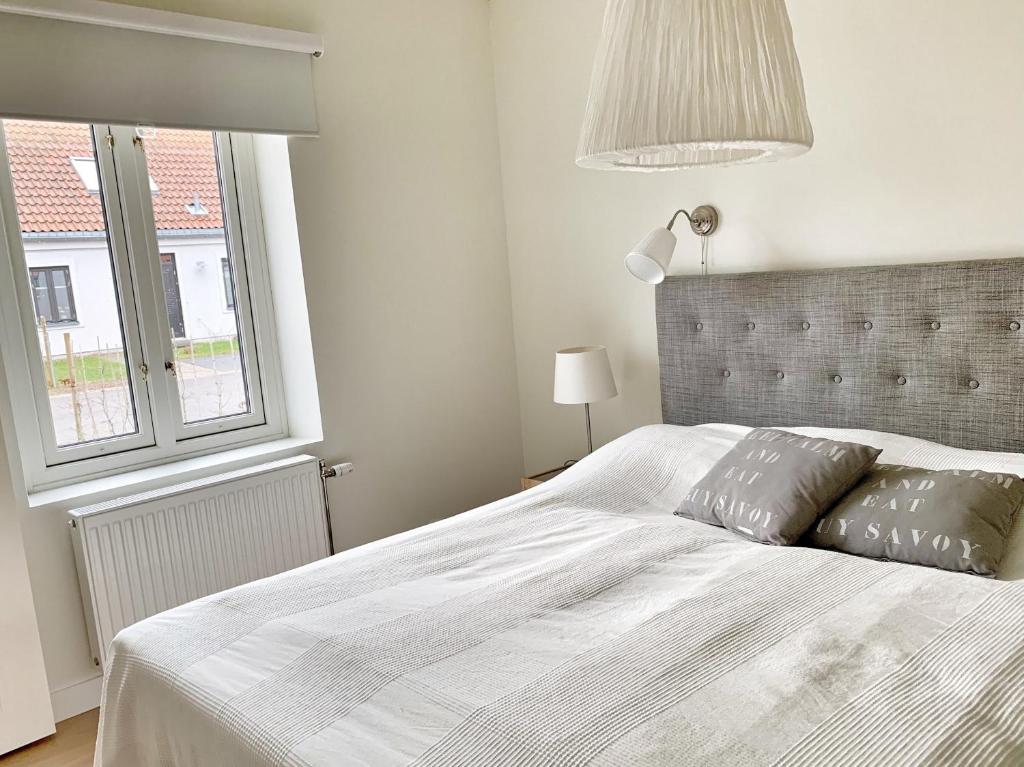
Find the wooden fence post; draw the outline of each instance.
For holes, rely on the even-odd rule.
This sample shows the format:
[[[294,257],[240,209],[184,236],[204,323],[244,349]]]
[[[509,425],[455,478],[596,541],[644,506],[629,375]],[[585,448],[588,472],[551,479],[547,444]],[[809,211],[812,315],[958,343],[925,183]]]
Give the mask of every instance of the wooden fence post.
[[[76,432],[79,442],[84,441],[84,435],[77,389],[72,339],[70,331],[63,334],[67,362],[68,366],[68,378],[71,391],[72,406]]]

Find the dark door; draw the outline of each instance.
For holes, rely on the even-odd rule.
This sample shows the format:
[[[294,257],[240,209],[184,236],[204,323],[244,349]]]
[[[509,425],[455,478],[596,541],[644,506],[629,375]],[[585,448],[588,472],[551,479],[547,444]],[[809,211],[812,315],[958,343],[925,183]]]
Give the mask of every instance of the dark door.
[[[160,256],[162,277],[165,301],[172,337],[176,339],[181,339],[185,337],[185,328],[176,265],[175,255],[171,253],[162,253]]]

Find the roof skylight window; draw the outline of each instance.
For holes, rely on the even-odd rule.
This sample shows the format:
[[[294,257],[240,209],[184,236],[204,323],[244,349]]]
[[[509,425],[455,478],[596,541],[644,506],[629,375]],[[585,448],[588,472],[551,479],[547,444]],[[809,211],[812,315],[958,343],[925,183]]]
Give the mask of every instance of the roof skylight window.
[[[97,165],[92,157],[71,157],[70,161],[73,167],[89,194],[98,194],[100,190],[100,186]],[[148,179],[151,194],[159,194],[159,188],[150,175]]]
[[[74,169],[80,178],[86,189],[91,194],[98,194],[100,189],[97,165],[92,157],[71,157],[70,161]]]

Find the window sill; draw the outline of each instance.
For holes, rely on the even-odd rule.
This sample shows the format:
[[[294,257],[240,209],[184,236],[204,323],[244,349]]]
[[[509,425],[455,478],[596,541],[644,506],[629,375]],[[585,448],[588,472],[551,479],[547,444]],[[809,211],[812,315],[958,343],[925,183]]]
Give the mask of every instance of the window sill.
[[[320,439],[294,437],[281,439],[135,470],[28,494],[28,504],[31,511],[55,509],[63,510],[113,499],[120,496],[133,494],[200,478],[298,454],[308,448],[320,444]]]

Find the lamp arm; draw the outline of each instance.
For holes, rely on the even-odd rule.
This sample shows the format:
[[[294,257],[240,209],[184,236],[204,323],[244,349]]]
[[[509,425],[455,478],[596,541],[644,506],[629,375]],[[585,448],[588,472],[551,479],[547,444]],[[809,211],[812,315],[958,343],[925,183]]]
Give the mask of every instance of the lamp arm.
[[[683,209],[679,209],[674,213],[672,217],[668,223],[666,228],[671,231],[676,222],[676,221],[680,214],[683,214],[692,225],[693,221],[691,215],[687,211]]]

